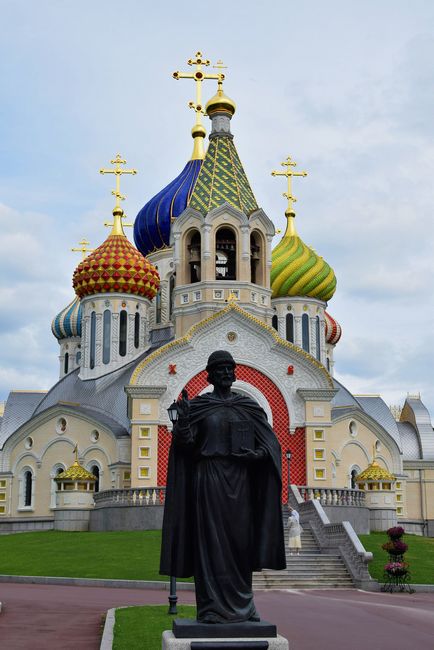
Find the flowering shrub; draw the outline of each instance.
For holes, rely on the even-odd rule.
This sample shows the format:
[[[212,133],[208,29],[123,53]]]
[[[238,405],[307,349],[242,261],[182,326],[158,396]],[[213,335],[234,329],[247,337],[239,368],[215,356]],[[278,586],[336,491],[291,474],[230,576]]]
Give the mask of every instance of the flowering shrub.
[[[395,527],[390,528],[387,530],[387,534],[391,540],[396,540],[400,539],[403,535],[405,531],[403,527],[399,526],[395,526]]]
[[[382,549],[389,553],[391,555],[402,555],[408,550],[408,545],[400,540],[396,540],[394,541],[390,541],[382,545]]]
[[[388,562],[384,567],[385,571],[392,575],[404,575],[408,570],[408,566],[409,566],[407,562]]]

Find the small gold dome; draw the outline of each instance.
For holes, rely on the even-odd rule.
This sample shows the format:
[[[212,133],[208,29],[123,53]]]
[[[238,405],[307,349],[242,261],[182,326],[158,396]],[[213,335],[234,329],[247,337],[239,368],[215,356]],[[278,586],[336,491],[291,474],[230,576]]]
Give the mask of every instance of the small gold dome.
[[[211,117],[212,114],[219,111],[228,113],[232,116],[235,112],[236,108],[235,102],[224,94],[223,90],[219,88],[215,96],[212,97],[207,103],[205,109],[206,113]]]
[[[197,124],[195,125],[194,125],[191,131],[191,133],[193,138],[198,137],[203,137],[203,139],[206,135],[206,131],[202,124]]]
[[[355,478],[355,482],[372,481],[386,481],[390,482],[395,481],[396,477],[387,470],[381,467],[375,459],[368,467],[357,476]]]
[[[71,467],[66,470],[55,477],[55,480],[58,481],[71,480],[69,481],[82,480],[96,482],[97,478],[80,465],[76,459]]]

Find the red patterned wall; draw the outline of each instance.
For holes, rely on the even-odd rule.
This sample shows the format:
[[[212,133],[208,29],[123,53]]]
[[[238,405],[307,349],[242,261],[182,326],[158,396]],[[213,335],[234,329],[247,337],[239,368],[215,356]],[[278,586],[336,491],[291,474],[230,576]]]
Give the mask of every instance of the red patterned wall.
[[[282,473],[283,485],[282,500],[287,501],[287,491],[288,469],[285,453],[288,449],[292,452],[291,465],[291,482],[297,485],[306,485],[306,466],[305,433],[304,427],[297,428],[293,434],[289,435],[289,414],[283,396],[277,387],[266,375],[254,368],[237,363],[236,372],[237,378],[257,388],[266,398],[270,406],[273,418],[273,427],[282,449]],[[158,431],[158,486],[166,485],[167,463],[170,442],[170,434],[165,426],[159,426]],[[190,380],[185,387],[190,399],[199,394],[208,384],[206,379],[207,373],[204,369]]]

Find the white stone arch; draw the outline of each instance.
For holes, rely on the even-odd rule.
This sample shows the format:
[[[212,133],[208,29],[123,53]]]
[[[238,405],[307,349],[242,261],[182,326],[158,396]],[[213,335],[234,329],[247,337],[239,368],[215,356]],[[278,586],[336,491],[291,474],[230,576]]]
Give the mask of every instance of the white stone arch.
[[[367,464],[371,463],[371,458],[367,449],[359,440],[355,440],[354,439],[346,441],[345,441],[340,448],[339,452],[338,453],[337,458],[341,459],[343,453],[346,448],[352,446],[356,446],[360,448],[364,454],[365,455]]]
[[[354,473],[354,478],[359,474],[361,473],[362,469],[359,465],[355,463],[351,463],[348,467],[348,479],[349,483],[348,487],[350,488],[356,489],[358,485],[354,485],[354,488],[353,487],[352,482],[353,484],[353,471]]]
[[[102,465],[101,462],[95,459],[94,459],[87,461],[85,467],[89,472],[93,473],[93,468],[96,467],[98,468],[98,491],[101,491],[101,489],[104,489],[104,470]]]
[[[20,464],[24,459],[32,459],[30,460],[25,462],[29,462],[33,461],[35,466],[37,467],[40,463],[40,459],[36,454],[32,452],[27,451],[25,452],[24,452],[16,458],[15,462],[11,469],[12,473],[15,475]],[[21,467],[20,471],[21,473],[22,469]]]

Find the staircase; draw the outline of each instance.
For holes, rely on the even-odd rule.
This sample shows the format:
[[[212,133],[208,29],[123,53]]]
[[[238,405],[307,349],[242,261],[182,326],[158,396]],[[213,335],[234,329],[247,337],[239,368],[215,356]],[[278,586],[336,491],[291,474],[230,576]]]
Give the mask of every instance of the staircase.
[[[302,548],[299,555],[290,555],[287,544],[288,540],[288,531],[285,526],[285,543],[287,568],[283,570],[265,570],[253,574],[253,589],[295,589],[318,588],[354,588],[353,581],[340,555],[336,554],[322,554],[308,525],[303,523],[303,532],[301,536]],[[284,512],[284,522],[286,522],[288,514]]]

